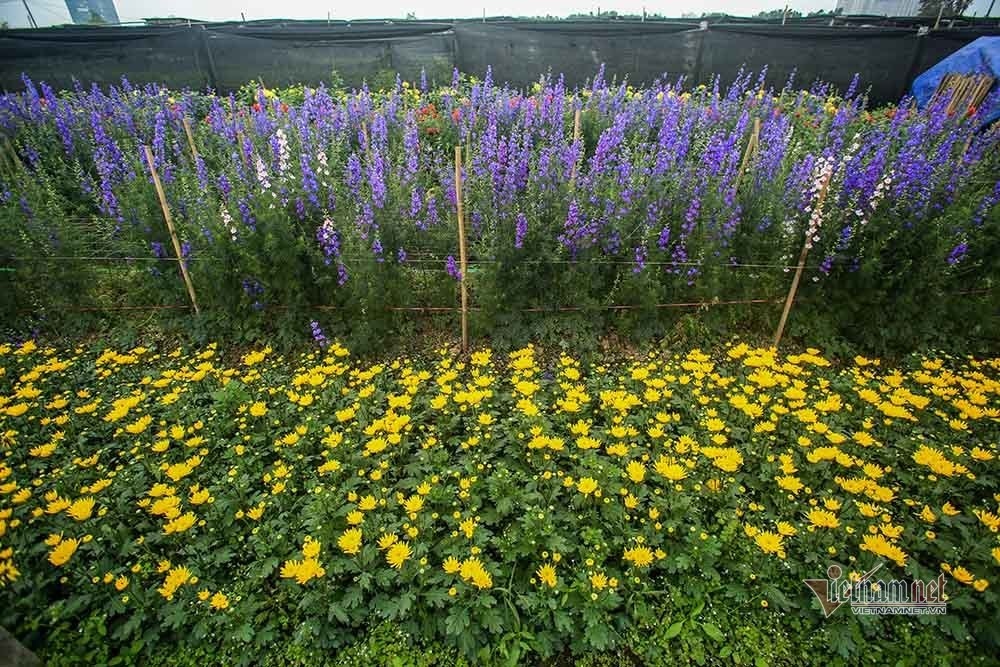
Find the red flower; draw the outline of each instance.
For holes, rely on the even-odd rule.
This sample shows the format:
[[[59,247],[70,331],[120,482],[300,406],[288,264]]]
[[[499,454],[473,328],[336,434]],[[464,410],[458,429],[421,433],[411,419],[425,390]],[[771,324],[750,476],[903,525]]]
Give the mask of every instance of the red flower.
[[[977,113],[977,109],[974,105],[970,105],[967,110],[967,114],[966,115],[967,117],[971,117],[973,116]]]
[[[281,103],[280,108],[283,113],[287,113],[289,110],[289,106],[285,103]]]
[[[255,102],[252,106],[253,111],[258,112],[262,111],[261,110],[261,106],[259,102]]]
[[[436,107],[433,103],[429,103],[418,109],[416,113],[419,120],[423,120],[428,118],[435,119],[439,117]]]
[[[453,121],[456,123],[460,122],[461,118],[461,110],[457,108],[452,110],[452,115]]]

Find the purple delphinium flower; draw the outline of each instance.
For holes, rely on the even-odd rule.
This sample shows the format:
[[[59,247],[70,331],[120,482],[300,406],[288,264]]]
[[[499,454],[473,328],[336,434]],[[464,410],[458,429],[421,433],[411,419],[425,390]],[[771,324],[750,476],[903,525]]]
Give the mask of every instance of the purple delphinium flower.
[[[409,211],[409,216],[411,219],[415,219],[419,216],[423,206],[423,199],[420,187],[414,187],[411,192],[411,197]],[[418,222],[418,227],[420,226]]]
[[[334,259],[340,257],[340,238],[339,234],[329,219],[325,219],[321,225],[317,228],[316,237],[318,243],[324,255],[324,263],[329,266]]]
[[[448,255],[446,262],[446,270],[449,275],[457,281],[462,281],[462,275],[457,265],[457,263],[453,255]]]
[[[317,320],[310,321],[311,332],[314,342],[316,342],[318,346],[322,348],[328,346],[328,341],[323,332]]]
[[[362,170],[360,158],[356,153],[352,153],[348,158],[346,165],[346,182],[353,195],[356,197],[359,195],[359,190],[362,178]]]
[[[209,186],[209,180],[207,166],[203,158],[199,155],[196,160],[196,176],[200,187],[203,192],[207,190]]]
[[[664,226],[660,233],[658,237],[657,244],[659,249],[665,251],[669,245],[671,232],[669,226]]]
[[[386,161],[381,150],[373,150],[370,163],[367,172],[369,183],[371,190],[371,200],[374,207],[378,209],[384,208],[387,196],[386,173]]]
[[[634,249],[634,265],[632,270],[634,274],[639,274],[645,269],[646,261],[646,246],[636,246]]]
[[[239,209],[243,223],[252,231],[256,231],[256,220],[249,203],[246,199],[241,199],[238,204]]]
[[[225,174],[220,174],[217,180],[217,188],[223,200],[228,201],[230,195],[232,191],[231,183]]]
[[[581,248],[591,244],[596,241],[597,231],[604,225],[596,220],[589,222],[585,220],[575,199],[570,202],[562,234],[557,238],[574,256]]]
[[[167,116],[165,111],[161,109],[156,114],[154,118],[154,133],[152,143],[152,150],[154,158],[154,164],[158,172],[163,173],[166,159],[166,134]]]
[[[947,262],[950,266],[954,266],[962,261],[966,256],[968,252],[968,244],[963,242],[954,247],[947,258]]]
[[[517,216],[515,230],[515,239],[514,244],[515,248],[520,249],[523,247],[523,243],[528,231],[528,224],[526,216],[523,212],[519,212]]]
[[[439,216],[435,197],[432,196],[428,198],[426,205],[427,215],[427,225],[428,227],[436,225],[439,221]]]
[[[977,208],[972,220],[972,224],[977,227],[981,225],[987,214],[990,210],[1000,202],[1000,180],[998,180],[992,192],[985,196]]]
[[[112,188],[120,171],[121,153],[114,141],[109,137],[105,129],[99,113],[95,112],[91,114],[91,125],[94,135],[95,150],[94,159],[98,174],[100,178],[101,199],[100,210],[109,217],[119,217],[119,202]]]
[[[264,287],[255,278],[245,278],[242,282],[243,291],[247,296],[253,300],[252,307],[255,310],[260,310],[264,307],[264,303],[260,298],[264,293]]]
[[[300,166],[302,174],[302,187],[307,196],[309,202],[315,208],[320,208],[319,191],[319,183],[310,163],[308,155],[306,151],[300,152]]]
[[[402,180],[404,184],[412,180],[418,171],[419,165],[419,142],[418,127],[416,121],[414,111],[407,112],[404,124],[404,153],[406,157],[406,161],[402,174]]]

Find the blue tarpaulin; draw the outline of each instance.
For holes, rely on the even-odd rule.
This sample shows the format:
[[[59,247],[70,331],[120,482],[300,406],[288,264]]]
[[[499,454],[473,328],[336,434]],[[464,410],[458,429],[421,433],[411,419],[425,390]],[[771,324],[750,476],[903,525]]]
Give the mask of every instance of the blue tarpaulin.
[[[943,78],[950,73],[967,75],[972,74],[989,74],[1000,81],[1000,37],[981,37],[961,48],[926,71],[914,80],[911,89],[911,94],[916,100],[919,107],[925,107],[933,96]],[[994,94],[998,84],[994,84],[994,93],[987,96],[983,104],[989,104],[990,108],[982,109],[984,125],[1000,119],[1000,95]]]

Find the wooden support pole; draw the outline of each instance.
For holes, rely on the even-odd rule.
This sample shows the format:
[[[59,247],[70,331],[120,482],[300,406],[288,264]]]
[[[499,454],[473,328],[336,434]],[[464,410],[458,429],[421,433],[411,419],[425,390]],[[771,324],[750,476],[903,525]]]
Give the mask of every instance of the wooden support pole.
[[[799,258],[793,280],[785,301],[779,324],[774,337],[773,347],[777,349],[780,343],[789,315],[804,269],[811,242],[810,238],[806,237]],[[823,205],[828,192],[832,173],[824,179],[813,210],[818,211]]]
[[[241,130],[237,128],[236,132],[237,142],[237,147],[238,153],[242,161],[245,169],[249,167],[248,159],[243,150],[243,147],[245,136]]]
[[[573,142],[574,144],[581,139],[581,109],[576,109],[574,116]],[[570,180],[571,187],[575,186],[575,179],[577,170],[577,166],[580,160],[580,157],[572,164]]]
[[[809,245],[807,241],[803,246],[788,295],[787,295],[773,344],[776,349],[779,346],[789,314],[804,268],[806,259],[808,254]]]
[[[761,126],[761,122],[759,118],[755,118],[753,128],[744,153],[743,159],[734,183],[734,188],[738,189],[744,173],[753,157],[756,153],[759,146],[759,137]]]
[[[149,146],[145,144],[144,149],[145,156],[159,200],[165,221],[170,234],[181,273],[193,308],[196,314],[201,314],[197,303],[194,288],[185,263],[182,256],[181,246],[175,230],[170,212],[162,185],[155,167],[153,155]]]
[[[461,326],[462,348],[463,352],[467,352],[469,348],[468,331],[468,301],[466,281],[467,277],[467,261],[464,224],[462,185],[462,145],[455,145],[455,187],[459,250],[459,258],[461,277],[460,282],[461,304]]]
[[[187,117],[183,117],[182,120],[183,125],[193,160],[196,162],[198,161],[198,153],[189,121]]]

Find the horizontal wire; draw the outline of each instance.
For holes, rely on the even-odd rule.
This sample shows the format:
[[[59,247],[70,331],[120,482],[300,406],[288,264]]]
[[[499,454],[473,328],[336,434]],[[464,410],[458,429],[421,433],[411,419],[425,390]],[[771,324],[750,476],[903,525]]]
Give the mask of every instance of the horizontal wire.
[[[781,303],[784,299],[749,299],[740,300],[685,302],[644,305],[614,305],[587,307],[570,306],[549,308],[539,307],[517,309],[513,312],[535,313],[556,312],[572,312],[596,310],[621,311],[625,310],[706,307],[720,305],[757,304],[766,303],[776,304]],[[191,308],[190,304],[178,304],[176,305],[150,306],[128,306],[53,308],[44,310],[60,312],[83,312],[98,311],[187,309]],[[382,308],[386,311],[444,313],[461,312],[461,307],[423,306],[397,307],[393,306]],[[337,306],[315,305],[308,308],[316,310],[347,310]],[[268,310],[289,310],[288,306],[281,305],[263,306]],[[479,307],[469,307],[467,312],[480,312],[485,309]],[[18,312],[36,312],[22,309]]]
[[[540,313],[553,312],[576,312],[601,310],[620,311],[650,309],[695,308],[730,305],[779,304],[785,301],[785,297],[778,298],[762,298],[735,300],[719,300],[665,303],[642,305],[569,306],[547,308],[543,307],[534,307],[499,311],[506,312]],[[47,308],[43,310],[59,312],[123,311],[161,310],[170,309],[191,309],[191,304],[177,304],[175,305],[87,307],[67,308]],[[382,309],[387,311],[441,313],[462,312],[461,307],[449,306],[409,306],[403,307],[389,306]],[[992,288],[950,292],[950,296],[980,295],[995,292]],[[313,305],[307,309],[320,310],[349,310],[339,306]],[[277,305],[264,305],[266,310],[290,310],[289,306]],[[479,307],[468,307],[467,312],[481,312],[486,309]],[[37,311],[20,309],[19,313],[32,313]]]
[[[4,261],[27,262],[62,261],[170,261],[175,262],[179,259],[175,257],[151,257],[109,256],[19,256],[0,258]],[[797,269],[798,265],[756,263],[724,262],[715,263],[693,262],[659,261],[651,260],[642,263],[647,266],[714,267],[777,269],[788,270]],[[636,266],[637,262],[622,260],[513,260],[510,265],[607,265]],[[350,262],[364,262],[409,264],[420,263],[445,263],[447,258],[436,259],[420,257],[409,257],[401,262],[392,262],[369,256],[363,257],[343,257],[339,260]],[[226,261],[221,258],[192,256],[184,258],[184,262],[197,261]],[[468,259],[466,264],[500,264],[503,260],[477,259]],[[817,266],[803,266],[805,270],[817,269]]]

